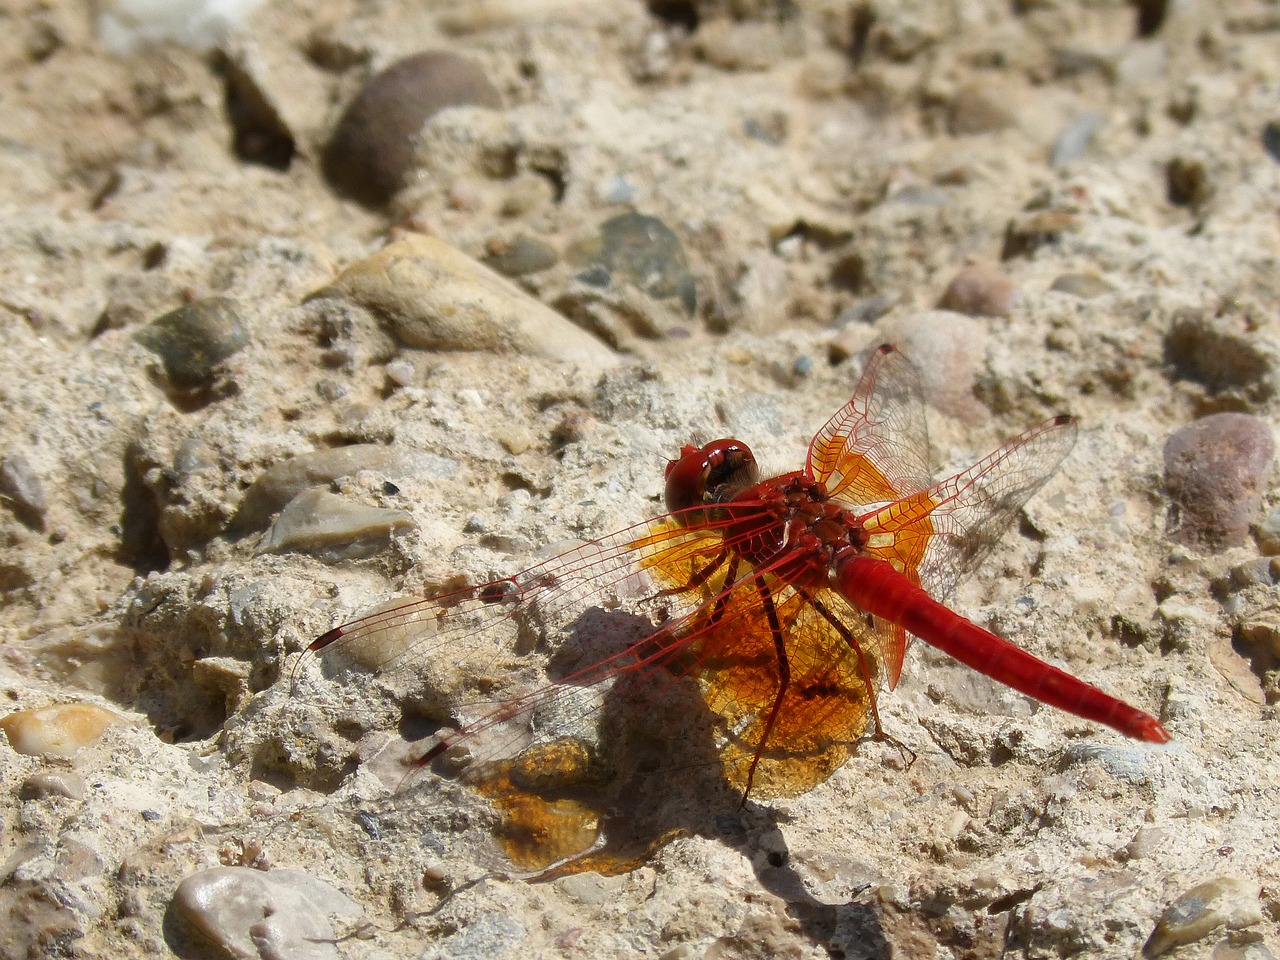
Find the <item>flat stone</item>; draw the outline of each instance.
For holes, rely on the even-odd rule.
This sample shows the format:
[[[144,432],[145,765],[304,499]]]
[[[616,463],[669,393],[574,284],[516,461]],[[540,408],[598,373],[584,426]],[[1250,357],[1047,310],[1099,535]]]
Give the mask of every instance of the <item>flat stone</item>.
[[[336,960],[340,956],[330,916],[351,920],[360,916],[360,907],[332,886],[298,870],[261,871],[245,867],[217,867],[191,874],[180,883],[173,898],[173,912],[188,928],[223,957],[250,960],[267,957],[276,960]]]
[[[367,506],[321,489],[312,488],[299,494],[286,506],[269,531],[260,548],[260,552],[303,552],[331,561],[362,558],[374,555],[386,547],[396,531],[412,528],[415,524],[411,515],[404,511]]]
[[[312,296],[343,298],[368,310],[383,321],[404,345],[426,350],[468,350],[537,357],[598,366],[615,364],[616,358],[606,346],[493,271],[438,239],[413,233],[347,268],[329,285]]]

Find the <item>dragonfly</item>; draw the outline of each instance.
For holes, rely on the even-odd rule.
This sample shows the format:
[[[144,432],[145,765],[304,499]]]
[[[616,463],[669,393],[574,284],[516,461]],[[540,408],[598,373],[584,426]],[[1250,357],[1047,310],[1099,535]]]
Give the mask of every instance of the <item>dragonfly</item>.
[[[1063,414],[1034,426],[960,473],[933,480],[919,372],[896,347],[884,344],[872,352],[850,400],[816,432],[802,469],[764,478],[748,445],[732,437],[684,447],[665,467],[666,514],[585,544],[508,577],[426,598],[394,600],[313,640],[310,654],[339,651],[375,672],[407,661],[429,672],[451,658],[479,657],[464,670],[482,695],[494,688],[497,669],[557,633],[611,639],[558,679],[486,706],[442,732],[417,760],[423,766],[451,758],[468,769],[471,785],[500,807],[533,848],[561,832],[575,835],[567,848],[523,860],[537,868],[572,858],[591,846],[597,813],[561,796],[538,800],[539,783],[580,784],[603,776],[592,745],[575,731],[602,713],[602,688],[626,679],[666,677],[657,687],[692,683],[709,724],[724,781],[746,798],[795,796],[819,785],[846,761],[867,730],[884,737],[878,706],[883,687],[897,686],[911,638],[918,638],[971,668],[1038,701],[1150,744],[1171,738],[1157,718],[1044,661],[947,607],[943,602],[992,550],[1031,496],[1053,475],[1076,441],[1077,422]],[[593,610],[595,627],[581,628]]]

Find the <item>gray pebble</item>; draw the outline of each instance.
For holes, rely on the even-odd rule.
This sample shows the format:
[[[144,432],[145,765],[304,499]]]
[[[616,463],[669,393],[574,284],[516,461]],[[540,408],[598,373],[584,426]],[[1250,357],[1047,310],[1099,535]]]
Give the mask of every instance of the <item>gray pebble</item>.
[[[26,778],[19,789],[19,798],[24,801],[39,800],[55,797],[77,800],[83,799],[86,792],[86,782],[75,772],[63,770],[52,770],[34,774]]]
[[[137,341],[160,357],[168,383],[177,390],[186,392],[206,389],[211,385],[218,366],[249,343],[248,333],[241,319],[236,302],[228,298],[212,297],[195,301],[162,316],[136,334]]]
[[[1073,120],[1059,136],[1051,151],[1050,162],[1055,167],[1068,165],[1083,157],[1088,150],[1097,132],[1101,128],[1104,118],[1100,111],[1088,111]]]
[[[1242,543],[1247,536],[1250,523],[1257,518],[1261,505],[1261,493],[1272,473],[1275,448],[1270,426],[1262,419],[1246,414],[1230,412],[1203,417],[1173,433],[1164,446],[1164,479],[1170,497],[1176,506],[1172,535],[1179,542],[1202,545],[1217,550]]]
[[[0,498],[5,499],[21,521],[29,526],[40,527],[47,509],[47,502],[41,480],[23,454],[14,451],[0,458]]]
[[[487,244],[487,254],[482,261],[486,266],[508,277],[517,277],[546,270],[558,263],[558,256],[553,247],[541,241],[522,234],[509,241],[493,240]]]
[[[1050,287],[1051,291],[1062,293],[1082,299],[1093,299],[1113,292],[1113,287],[1095,274],[1089,273],[1068,273],[1057,276]]]
[[[187,876],[177,887],[172,904],[174,916],[221,956],[237,960],[264,957],[293,960],[336,960],[339,956],[330,916],[353,920],[360,915],[360,907],[335,888],[303,872],[294,870],[261,871],[245,867],[216,867]]]
[[[687,315],[693,315],[697,305],[696,289],[681,242],[675,233],[656,217],[630,212],[612,218],[601,225],[598,236],[576,245],[570,257],[580,269],[578,278],[597,287],[619,282],[630,284],[656,300],[677,298]]]
[[[335,129],[325,151],[323,162],[325,176],[337,191],[371,207],[386,204],[405,183],[405,176],[413,166],[417,137],[428,118],[448,107],[469,106],[498,109],[502,106],[500,96],[481,67],[467,58],[448,52],[436,51],[421,53],[396,62],[368,82],[347,109]]]

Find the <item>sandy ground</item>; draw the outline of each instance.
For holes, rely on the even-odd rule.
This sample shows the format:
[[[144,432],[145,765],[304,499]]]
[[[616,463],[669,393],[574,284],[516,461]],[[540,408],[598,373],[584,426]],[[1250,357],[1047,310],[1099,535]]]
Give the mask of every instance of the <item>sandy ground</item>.
[[[1271,555],[1280,550],[1270,463],[1280,358],[1280,12],[1274,3],[751,0],[268,1],[209,52],[167,43],[114,54],[101,44],[91,5],[15,2],[0,12],[0,309],[1,677],[9,711],[80,702],[110,709],[125,723],[53,723],[83,747],[66,759],[2,747],[0,953],[4,956],[181,956],[1114,957],[1138,955],[1261,958],[1280,948],[1277,716],[1280,610]],[[773,470],[797,468],[809,436],[850,396],[866,349],[890,339],[923,368],[936,467],[962,467],[1037,420],[1066,409],[1082,423],[1076,450],[952,601],[966,616],[1163,719],[1174,741],[1153,748],[1028,701],[916,644],[897,690],[879,699],[883,725],[907,750],[870,742],[826,782],[795,798],[739,804],[724,788],[686,797],[674,839],[628,873],[527,883],[496,852],[491,808],[458,783],[424,772],[402,790],[394,753],[440,710],[409,681],[293,664],[314,636],[396,593],[512,574],[568,541],[596,538],[659,512],[665,461],[690,439],[740,435]],[[422,130],[404,190],[372,209],[338,197],[321,172],[324,147],[344,108],[374,71],[427,49],[464,54],[481,67],[503,107],[442,111]],[[589,273],[602,223],[631,210],[657,218],[680,240],[670,290],[615,266],[609,288]],[[529,238],[555,262],[506,286],[467,269],[403,276],[368,257],[417,233],[479,260]],[[1243,413],[1243,439],[1176,505],[1164,443],[1199,417]],[[352,445],[355,464],[278,481],[287,498],[315,483],[327,492],[293,531],[263,532],[284,499],[246,508],[254,482],[293,457]],[[215,884],[178,888],[221,865],[277,884],[237,914]],[[212,297],[230,298],[175,334],[147,326],[171,310]],[[186,370],[189,336],[225,350]],[[946,288],[971,263],[969,291]]]

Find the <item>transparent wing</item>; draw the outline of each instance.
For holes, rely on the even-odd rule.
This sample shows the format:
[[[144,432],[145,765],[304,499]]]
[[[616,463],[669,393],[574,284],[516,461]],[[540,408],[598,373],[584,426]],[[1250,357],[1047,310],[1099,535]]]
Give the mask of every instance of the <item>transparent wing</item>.
[[[826,484],[829,495],[838,502],[856,508],[881,503],[924,490],[930,485],[928,433],[918,371],[896,348],[884,344],[873,353],[849,402],[817,432],[810,444],[806,467],[810,475]]]

